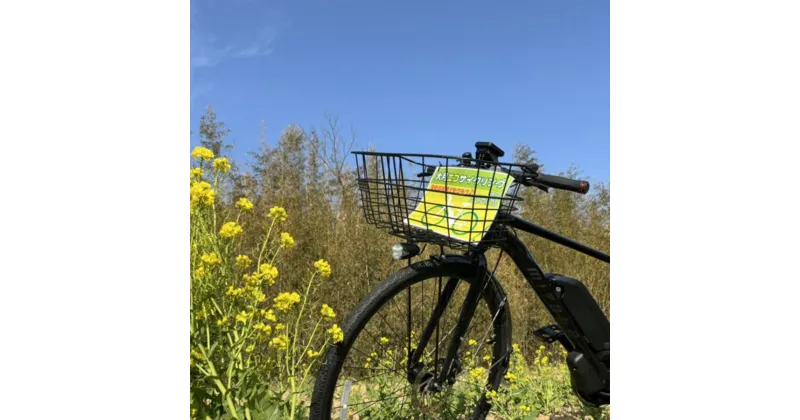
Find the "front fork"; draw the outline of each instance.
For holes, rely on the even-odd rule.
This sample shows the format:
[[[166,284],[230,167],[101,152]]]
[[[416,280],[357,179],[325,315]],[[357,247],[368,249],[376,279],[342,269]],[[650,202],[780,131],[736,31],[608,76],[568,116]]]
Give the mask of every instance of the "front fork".
[[[471,283],[448,345],[443,363],[438,371],[439,357],[435,355],[434,377],[429,385],[430,390],[439,391],[451,372],[458,357],[458,350],[462,344],[489,278],[485,256],[481,253],[475,253],[470,256],[475,259],[476,265],[475,278]],[[416,350],[412,351],[407,364],[409,381],[415,382],[419,374],[419,361],[432,335],[437,328],[439,321],[451,298],[459,282],[459,278],[449,278],[443,289],[439,293],[437,304],[417,344]],[[440,258],[446,258],[443,254]]]

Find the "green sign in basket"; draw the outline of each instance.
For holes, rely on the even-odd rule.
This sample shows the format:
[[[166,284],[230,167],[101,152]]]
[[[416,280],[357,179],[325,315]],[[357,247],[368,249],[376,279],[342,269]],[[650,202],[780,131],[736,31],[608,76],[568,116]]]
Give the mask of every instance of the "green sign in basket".
[[[497,214],[503,197],[514,178],[503,172],[483,169],[448,167],[441,166],[436,168],[420,202],[408,218],[409,225],[428,230],[446,237],[472,243],[478,243],[489,229]]]

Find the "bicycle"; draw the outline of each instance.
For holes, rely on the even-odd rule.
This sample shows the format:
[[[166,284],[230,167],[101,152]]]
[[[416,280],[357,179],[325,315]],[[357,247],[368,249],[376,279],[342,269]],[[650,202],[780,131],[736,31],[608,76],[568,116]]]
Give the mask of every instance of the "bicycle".
[[[383,418],[462,418],[485,419],[492,406],[486,392],[498,390],[508,369],[512,352],[510,315],[506,295],[494,273],[503,254],[508,255],[557,322],[534,332],[543,340],[560,343],[566,352],[572,390],[584,404],[595,407],[610,404],[610,322],[586,287],[576,279],[544,273],[517,234],[517,230],[534,234],[610,264],[610,256],[516,216],[519,187],[530,186],[547,191],[552,188],[586,194],[589,183],[541,173],[537,164],[500,163],[504,151],[490,142],[477,142],[475,158],[468,152],[459,157],[436,155],[356,152],[358,188],[366,221],[404,240],[392,248],[394,260],[408,260],[408,267],[392,274],[368,293],[342,323],[345,339],[326,350],[312,396],[310,419]],[[478,224],[471,224],[467,237],[442,220],[455,220],[467,213],[484,216]],[[438,246],[440,252],[423,261],[410,262],[430,245]],[[494,247],[500,249],[497,261],[491,271],[485,253]],[[460,200],[457,215],[446,208]],[[435,225],[428,216],[442,218]],[[444,253],[445,247],[457,252]]]

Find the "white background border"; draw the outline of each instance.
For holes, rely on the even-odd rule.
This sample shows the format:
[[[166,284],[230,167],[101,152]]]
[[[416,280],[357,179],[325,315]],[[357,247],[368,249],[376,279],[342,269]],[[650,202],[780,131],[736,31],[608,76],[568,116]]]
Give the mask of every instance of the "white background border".
[[[613,1],[611,7],[611,180],[614,188],[612,220],[612,339],[614,343],[612,419],[654,419],[789,418],[797,415],[793,406],[799,370],[795,359],[800,280],[795,268],[799,212],[797,204],[800,89],[798,3],[787,1],[691,1]]]
[[[188,414],[188,209],[186,197],[189,142],[189,1],[145,1],[134,2],[76,1],[3,2],[0,8],[0,114],[3,118],[2,263],[0,310],[4,418],[186,418]],[[612,309],[614,349],[613,419],[785,418],[792,415],[798,369],[795,346],[799,278],[795,269],[798,231],[797,175],[800,105],[797,2],[696,1],[665,2],[613,1],[611,7],[611,176],[614,186],[612,233]]]

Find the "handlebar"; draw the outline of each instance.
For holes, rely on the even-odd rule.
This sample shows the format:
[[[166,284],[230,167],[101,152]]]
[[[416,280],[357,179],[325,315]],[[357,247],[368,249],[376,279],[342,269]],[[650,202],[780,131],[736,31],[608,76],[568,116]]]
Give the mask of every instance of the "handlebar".
[[[521,171],[511,169],[511,170],[506,169],[510,175],[514,177],[517,182],[522,185],[536,187],[546,192],[551,188],[586,194],[590,188],[589,182],[582,180],[575,180],[559,176],[543,174],[539,172],[540,166],[535,164],[520,165]],[[504,151],[492,143],[488,142],[476,142],[476,154],[477,160],[481,162],[480,166],[490,166],[494,163],[498,163],[498,157],[504,156]],[[459,166],[473,166],[478,164],[472,157],[471,152],[465,152],[460,160]],[[423,178],[434,175],[436,166],[426,166],[423,171],[417,174],[416,177]]]
[[[590,185],[587,181],[581,180],[575,180],[559,176],[538,173],[539,166],[535,164],[523,166],[523,171],[516,171],[512,170],[511,174],[520,184],[528,186],[534,186],[547,192],[548,188],[552,188],[585,194],[589,191]]]
[[[579,180],[575,180],[559,176],[541,174],[536,178],[536,182],[553,188],[585,194],[589,191],[590,187],[589,183],[587,181]]]

